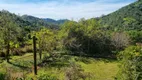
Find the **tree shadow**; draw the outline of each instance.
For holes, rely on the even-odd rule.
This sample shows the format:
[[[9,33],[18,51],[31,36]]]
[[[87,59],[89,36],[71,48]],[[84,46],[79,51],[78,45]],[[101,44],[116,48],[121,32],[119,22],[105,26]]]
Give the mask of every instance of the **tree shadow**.
[[[0,57],[0,63],[3,63],[4,59],[3,57]]]
[[[115,55],[90,55],[82,54],[84,55],[74,54],[69,54],[67,55],[74,56],[81,57],[84,63],[84,60],[86,64],[87,63],[87,59],[90,58],[92,58],[96,60],[101,60],[105,62],[112,62],[117,61],[117,56]]]
[[[17,64],[13,62],[13,63],[9,61],[8,63],[21,69],[25,70],[29,70],[30,68],[29,67],[18,64]]]
[[[60,69],[63,67],[65,67],[69,65],[67,62],[60,61],[54,60],[55,61],[51,60],[43,60],[42,62],[38,64],[38,66],[43,67],[48,66],[48,68],[54,67]]]

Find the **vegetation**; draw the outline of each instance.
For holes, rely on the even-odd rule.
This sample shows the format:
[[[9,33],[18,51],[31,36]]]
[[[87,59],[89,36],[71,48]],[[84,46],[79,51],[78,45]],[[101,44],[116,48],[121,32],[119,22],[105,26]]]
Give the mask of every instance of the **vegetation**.
[[[128,30],[141,30],[142,28],[142,23],[141,25],[142,17],[142,8],[141,4],[142,6],[142,1],[140,0],[138,1],[137,1],[127,6],[122,8],[117,11],[105,16],[103,16],[99,19],[101,24],[106,28],[114,30],[117,29],[125,30],[123,29]]]
[[[21,18],[24,20],[29,22],[33,24],[33,25],[38,27],[39,28],[42,26],[49,28],[55,29],[59,29],[59,24],[61,24],[65,22],[66,20],[62,22],[58,21],[60,22],[57,21],[57,22],[51,19],[47,20],[48,19],[41,19],[36,17],[25,15],[24,14]]]
[[[120,53],[119,57],[121,61],[121,66],[120,64],[121,69],[118,75],[119,75],[118,78],[118,80],[138,80],[142,79],[142,71],[141,73],[142,69],[142,64],[141,66],[142,60],[142,54],[141,47],[139,46],[131,46],[127,48],[123,51],[121,52]]]
[[[89,58],[74,56],[69,56],[72,57],[68,60],[70,61],[64,60],[58,62],[52,63],[45,63],[41,65],[38,65],[38,75],[36,76],[33,75],[33,68],[32,70],[33,62],[33,55],[32,53],[28,53],[22,56],[12,56],[11,63],[15,63],[13,64],[15,65],[7,63],[4,61],[0,66],[0,72],[1,72],[6,76],[9,74],[7,73],[6,72],[6,67],[8,71],[8,69],[10,69],[9,73],[10,75],[11,73],[11,77],[26,78],[26,80],[34,79],[35,78],[39,78],[44,80],[54,78],[56,80],[62,80],[67,79],[67,74],[72,74],[71,76],[77,78],[81,76],[86,77],[87,80],[101,80],[108,79],[113,80],[115,78],[119,68],[118,67],[119,62],[115,60],[109,59],[104,59],[100,58],[100,59]],[[40,63],[40,60],[38,56],[37,58],[37,62]],[[75,76],[72,73],[74,73],[77,72]],[[77,74],[77,73],[81,73],[82,74]],[[72,71],[73,70],[75,71]],[[109,73],[111,74],[108,74]]]
[[[80,19],[78,22],[66,20],[54,21],[55,20],[36,18],[36,17],[24,15],[25,16],[18,16],[9,12],[4,10],[0,11],[0,33],[1,31],[0,38],[0,80],[107,80],[141,80],[142,78],[142,35],[141,27],[142,27],[141,21],[142,13],[141,7],[142,1],[140,0],[125,7],[124,7],[117,11],[108,15],[98,18],[94,18],[85,20],[84,18]],[[33,49],[33,36],[36,37],[36,41],[37,49]],[[37,65],[34,63],[33,54],[36,50],[37,54],[37,60],[36,58]],[[35,64],[37,71],[37,75],[32,74],[36,68],[32,65]]]

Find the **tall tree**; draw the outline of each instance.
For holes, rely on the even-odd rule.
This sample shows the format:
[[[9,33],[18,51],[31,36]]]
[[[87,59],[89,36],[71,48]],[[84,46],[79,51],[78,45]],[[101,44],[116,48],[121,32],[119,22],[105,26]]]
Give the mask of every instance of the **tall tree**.
[[[13,16],[8,14],[9,13],[6,13],[0,16],[0,26],[1,24],[0,28],[2,29],[0,29],[2,37],[1,38],[4,43],[4,45],[6,49],[6,57],[8,63],[9,61],[10,47],[10,43],[12,42],[16,42],[17,37],[15,36],[19,35],[20,30],[20,26],[19,28],[18,25],[15,23],[14,18]]]
[[[47,52],[51,53],[56,45],[54,44],[55,42],[54,36],[55,37],[53,32],[48,29],[44,28],[45,29],[41,29],[40,31],[35,32],[36,34],[38,47],[39,49],[39,56],[41,60],[42,58],[42,53],[43,51],[47,51]]]

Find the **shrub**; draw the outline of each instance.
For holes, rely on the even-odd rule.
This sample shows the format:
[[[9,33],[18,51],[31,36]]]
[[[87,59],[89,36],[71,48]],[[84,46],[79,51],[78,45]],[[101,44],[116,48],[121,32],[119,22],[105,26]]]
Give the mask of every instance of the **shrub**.
[[[48,74],[44,72],[43,72],[41,73],[37,76],[37,79],[40,80],[57,80],[59,79],[55,76]]]
[[[132,31],[129,31],[127,32],[132,40],[132,43],[136,44],[134,43],[138,42],[142,42],[142,31],[130,30]]]
[[[25,52],[33,52],[32,45],[30,46],[25,46],[23,50]]]
[[[89,58],[83,57],[77,57],[76,56],[75,61],[80,61],[87,64],[91,63],[91,60],[87,59]]]
[[[4,74],[0,72],[0,80],[5,80],[5,74]]]
[[[121,53],[120,51],[119,58],[121,61],[120,70],[117,77],[118,80],[141,80],[142,78],[142,48],[139,46],[131,46],[127,48],[123,51]]]
[[[88,77],[91,78],[91,75],[87,73],[85,73],[83,69],[82,69],[80,65],[78,65],[73,62],[71,62],[70,67],[66,69],[65,76],[65,80],[78,80],[83,79],[84,80],[88,78]]]
[[[111,41],[114,46],[116,49],[117,50],[122,50],[126,48],[124,47],[127,47],[129,45],[130,41],[129,35],[125,34],[127,33],[121,32],[118,32],[114,33],[112,37],[112,41]]]

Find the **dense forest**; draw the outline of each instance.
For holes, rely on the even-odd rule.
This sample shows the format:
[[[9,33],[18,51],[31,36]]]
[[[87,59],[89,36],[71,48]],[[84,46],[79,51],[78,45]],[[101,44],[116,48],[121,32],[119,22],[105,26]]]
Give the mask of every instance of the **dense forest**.
[[[55,20],[47,18],[39,18],[32,16],[26,15],[20,16],[9,12],[5,10],[0,11],[0,80],[142,80],[142,20],[142,0],[139,0],[114,12],[113,13],[96,18],[86,19],[83,18],[78,21],[69,20],[65,19],[61,20]]]

